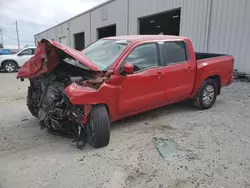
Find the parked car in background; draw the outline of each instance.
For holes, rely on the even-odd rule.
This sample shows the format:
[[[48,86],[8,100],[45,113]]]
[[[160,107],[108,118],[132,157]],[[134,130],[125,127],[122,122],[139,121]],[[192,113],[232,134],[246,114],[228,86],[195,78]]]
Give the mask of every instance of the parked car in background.
[[[30,86],[28,90],[27,104],[30,112],[40,120],[42,129],[46,127],[53,131],[65,131],[76,135],[79,149],[86,141],[95,148],[107,146],[110,139],[110,123],[133,115],[166,105],[188,99],[193,101],[194,105],[201,109],[208,109],[212,107],[222,88],[231,84],[233,79],[233,73],[234,57],[229,55],[202,53],[195,53],[192,43],[188,38],[177,36],[154,35],[150,36],[120,36],[101,39],[89,46],[81,52],[75,50],[56,42],[43,39],[40,43],[36,55],[27,62],[19,71],[17,77],[22,79],[26,78],[30,79]]]
[[[8,55],[12,54],[12,51],[9,49],[0,49],[0,55]]]
[[[4,55],[0,55],[0,68],[5,70],[7,72],[13,72],[17,70],[19,68],[27,61],[33,56],[34,56],[36,49],[36,47],[29,47],[21,50],[17,53],[16,54]]]

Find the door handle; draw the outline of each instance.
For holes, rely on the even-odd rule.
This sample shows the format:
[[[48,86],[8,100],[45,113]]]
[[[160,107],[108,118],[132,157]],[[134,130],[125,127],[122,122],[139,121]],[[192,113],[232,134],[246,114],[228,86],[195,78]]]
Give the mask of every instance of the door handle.
[[[157,74],[157,78],[161,79],[164,75],[162,72],[158,72]]]
[[[188,70],[187,68],[188,72],[191,72],[191,66],[188,66]]]

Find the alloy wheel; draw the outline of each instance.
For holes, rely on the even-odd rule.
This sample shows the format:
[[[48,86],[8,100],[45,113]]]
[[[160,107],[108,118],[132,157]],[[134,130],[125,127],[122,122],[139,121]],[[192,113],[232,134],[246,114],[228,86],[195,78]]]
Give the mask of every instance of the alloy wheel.
[[[214,98],[215,94],[215,88],[211,85],[207,85],[204,90],[202,97],[204,104],[209,105],[210,105]]]
[[[5,70],[9,72],[11,72],[15,71],[15,65],[14,64],[10,62],[11,63],[6,63],[5,66]]]

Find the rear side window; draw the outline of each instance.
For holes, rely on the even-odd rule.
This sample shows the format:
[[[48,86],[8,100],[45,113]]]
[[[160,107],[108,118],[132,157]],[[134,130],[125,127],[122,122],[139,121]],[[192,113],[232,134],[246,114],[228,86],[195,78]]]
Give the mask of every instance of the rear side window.
[[[186,51],[186,47],[184,42],[166,42],[165,44],[164,42],[165,59],[165,63],[168,64],[183,63],[187,61],[188,60]]]

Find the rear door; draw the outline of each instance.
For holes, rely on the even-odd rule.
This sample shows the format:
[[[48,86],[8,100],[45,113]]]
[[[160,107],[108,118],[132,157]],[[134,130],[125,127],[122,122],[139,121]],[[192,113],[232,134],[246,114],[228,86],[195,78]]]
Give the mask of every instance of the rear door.
[[[187,44],[183,41],[169,41],[161,45],[161,50],[164,57],[163,62],[166,86],[166,101],[168,102],[172,102],[181,100],[189,96],[192,92],[195,80],[196,69],[196,65],[195,63],[191,61],[190,56],[188,52]]]
[[[133,49],[131,53],[127,56],[123,62],[123,64],[130,63],[134,64],[135,69],[135,73],[128,75],[121,75],[122,79],[121,86],[121,92],[119,106],[119,116],[122,117],[158,106],[162,104],[164,100],[165,94],[165,80],[162,68],[159,64],[159,47],[157,43],[148,43],[137,46]]]

